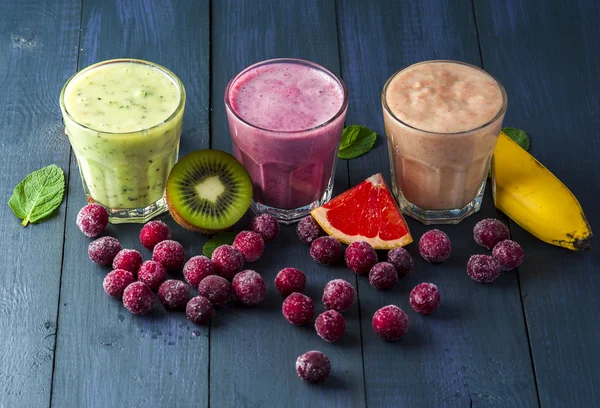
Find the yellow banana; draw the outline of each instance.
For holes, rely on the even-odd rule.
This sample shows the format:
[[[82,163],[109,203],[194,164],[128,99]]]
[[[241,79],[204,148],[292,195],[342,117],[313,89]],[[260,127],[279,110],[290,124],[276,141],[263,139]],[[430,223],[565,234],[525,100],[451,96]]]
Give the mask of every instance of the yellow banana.
[[[523,228],[544,242],[576,251],[590,250],[592,245],[592,232],[578,201],[569,189],[555,176],[537,160],[501,131],[494,154],[492,164],[492,183],[495,206]]]

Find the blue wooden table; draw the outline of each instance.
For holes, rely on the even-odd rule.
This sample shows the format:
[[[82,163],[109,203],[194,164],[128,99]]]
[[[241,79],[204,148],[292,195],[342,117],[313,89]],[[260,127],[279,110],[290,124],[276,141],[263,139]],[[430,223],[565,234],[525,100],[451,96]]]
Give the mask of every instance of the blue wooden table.
[[[402,0],[306,0],[302,1],[168,0],[4,0],[0,2],[0,112],[2,159],[0,163],[2,203],[7,201],[15,185],[29,172],[55,162],[68,174],[68,195],[55,218],[23,229],[6,204],[0,208],[0,407],[421,407],[600,407],[600,265],[598,246],[590,253],[575,253],[542,243],[511,222],[511,234],[525,248],[525,261],[517,272],[504,273],[494,285],[474,284],[464,272],[468,255],[481,252],[470,235],[475,222],[485,217],[504,217],[494,207],[488,190],[482,211],[459,225],[442,228],[453,240],[453,256],[441,266],[429,265],[418,256],[414,244],[407,247],[415,259],[415,270],[390,292],[377,291],[343,267],[324,268],[311,261],[307,247],[299,244],[293,227],[287,227],[255,267],[269,284],[265,302],[255,309],[223,309],[208,327],[195,326],[181,313],[167,313],[159,306],[150,316],[131,316],[118,301],[107,297],[101,287],[106,270],[91,263],[87,257],[87,241],[76,228],[75,217],[85,201],[75,159],[65,137],[57,98],[63,84],[74,72],[97,61],[119,57],[145,58],[170,68],[185,82],[188,98],[180,153],[203,148],[232,150],[223,102],[224,87],[231,77],[249,64],[273,57],[296,57],[316,61],[343,76],[351,95],[346,124],[366,124],[380,135],[375,149],[361,158],[338,163],[335,186],[338,194],[376,172],[389,173],[380,102],[381,87],[393,72],[414,62],[430,59],[455,59],[481,66],[502,81],[510,98],[505,124],[527,130],[532,138],[532,153],[565,182],[579,199],[593,228],[600,227],[600,31],[600,4],[593,0]],[[299,267],[308,275],[307,294],[317,300],[326,281],[342,276],[357,287],[358,300],[347,315],[347,336],[338,344],[326,344],[310,329],[290,326],[280,315],[281,299],[271,284],[276,273],[285,266]],[[412,327],[400,343],[383,343],[371,330],[371,317],[376,309],[391,302],[408,311]],[[297,355],[312,349],[323,350],[333,363],[332,375],[324,385],[312,386],[299,380],[293,367]],[[437,283],[443,296],[442,307],[430,317],[418,316],[408,306],[408,292],[423,280]],[[200,253],[206,237],[184,231],[164,216],[188,255]],[[125,247],[143,250],[138,240],[139,225],[108,227]],[[427,228],[409,219],[412,235],[418,238]]]

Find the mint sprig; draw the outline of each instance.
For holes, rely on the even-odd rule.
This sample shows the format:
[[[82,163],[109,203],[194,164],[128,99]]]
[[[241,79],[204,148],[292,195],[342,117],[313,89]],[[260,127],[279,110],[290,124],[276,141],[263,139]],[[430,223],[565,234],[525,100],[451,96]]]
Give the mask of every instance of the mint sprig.
[[[511,127],[502,128],[502,131],[520,146],[527,151],[530,149],[530,138],[526,132],[520,129]]]
[[[215,235],[208,240],[204,245],[202,251],[204,255],[210,258],[214,250],[218,247],[222,245],[231,245],[236,237],[237,233],[232,231],[228,231],[226,232],[222,232]]]
[[[338,153],[338,157],[342,159],[354,159],[370,151],[373,147],[377,138],[377,134],[368,128],[360,125],[354,125],[347,127],[343,130]]]

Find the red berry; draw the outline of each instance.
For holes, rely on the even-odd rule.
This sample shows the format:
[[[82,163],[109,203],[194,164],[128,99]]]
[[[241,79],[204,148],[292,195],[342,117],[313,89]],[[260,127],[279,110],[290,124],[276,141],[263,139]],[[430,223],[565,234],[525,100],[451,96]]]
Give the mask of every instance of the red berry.
[[[441,298],[437,286],[431,283],[421,283],[413,288],[413,289],[410,293],[410,304],[415,312],[425,315],[429,315],[438,308]]]
[[[251,231],[241,231],[235,238],[233,242],[233,247],[240,251],[243,255],[246,262],[253,262],[259,259],[263,252],[265,248],[265,244],[262,236],[258,233]]]
[[[111,265],[113,260],[117,254],[122,248],[119,242],[116,238],[106,236],[97,239],[93,241],[89,244],[88,251],[89,258],[94,262],[101,265],[107,266]]]
[[[510,232],[508,227],[500,221],[496,219],[489,218],[480,221],[474,226],[473,233],[475,241],[481,246],[489,250],[493,249],[495,245],[501,241],[506,240],[510,238]]]
[[[156,245],[161,242],[167,240],[171,240],[171,233],[167,224],[161,221],[150,221],[142,227],[139,237],[141,242],[144,247],[152,251]]]
[[[306,325],[310,322],[314,315],[315,310],[313,302],[308,296],[296,292],[289,295],[284,301],[282,305],[282,312],[286,320],[291,323],[297,325]]]
[[[319,263],[325,265],[333,265],[342,257],[343,249],[341,243],[336,238],[329,236],[318,238],[312,242],[310,249],[310,254],[313,259]]]
[[[419,241],[419,251],[423,259],[431,263],[440,263],[446,260],[450,256],[451,248],[451,244],[447,235],[440,230],[434,229],[435,230],[430,230],[423,234]]]
[[[350,283],[342,279],[337,279],[330,281],[325,285],[323,294],[322,301],[326,308],[330,310],[335,310],[339,312],[343,312],[349,309],[354,301],[355,295],[355,289]]]
[[[166,280],[167,276],[167,271],[161,263],[154,261],[148,261],[143,262],[138,272],[138,280],[148,285],[152,291],[157,291],[162,283]]]
[[[124,270],[120,269],[116,269],[107,274],[103,282],[103,287],[105,291],[109,296],[121,298],[126,287],[135,281],[133,274],[129,271]]]
[[[82,232],[82,233],[88,237],[93,238],[101,234],[108,224],[109,220],[108,214],[105,208],[98,204],[93,203],[85,206],[78,213],[76,220],[76,224]]]
[[[387,262],[391,264],[395,267],[399,277],[403,277],[407,275],[412,270],[413,266],[413,260],[411,255],[405,248],[399,247],[400,248],[395,248],[389,251],[387,255]]]
[[[335,342],[341,339],[345,332],[346,326],[344,317],[338,312],[334,310],[329,310],[320,314],[315,321],[315,328],[318,335],[327,342]]]
[[[321,351],[310,351],[303,354],[297,358],[296,365],[296,370],[300,378],[306,381],[313,382],[322,382],[329,376],[331,369],[331,365],[329,360]]]
[[[113,260],[112,265],[113,269],[122,269],[127,270],[131,272],[135,275],[138,271],[143,261],[141,255],[138,251],[130,249],[123,249],[119,251]]]
[[[159,262],[169,271],[176,271],[181,270],[185,262],[185,255],[183,246],[178,242],[171,240],[166,240],[157,244],[154,248],[152,258],[155,261]]]
[[[186,305],[190,296],[189,286],[185,283],[179,280],[167,280],[160,285],[158,292],[159,301],[168,309],[183,309]]]
[[[242,253],[231,245],[221,245],[214,250],[211,257],[213,263],[217,274],[229,280],[233,278],[236,273],[242,270],[244,263],[244,257]]]
[[[376,334],[385,340],[392,341],[400,339],[408,330],[408,323],[409,325],[407,314],[400,308],[394,305],[388,305],[376,311],[372,320],[372,326]]]
[[[274,240],[277,236],[279,232],[280,227],[278,221],[272,216],[268,214],[261,214],[253,219],[250,225],[250,229],[255,232],[260,234],[265,242],[270,242]]]
[[[275,279],[275,286],[281,295],[285,297],[294,292],[298,292],[300,293],[304,290],[306,283],[306,278],[303,272],[298,269],[290,267],[288,267],[281,270],[277,275]]]
[[[262,302],[265,296],[266,286],[264,281],[260,274],[252,270],[245,270],[235,275],[232,282],[232,286],[235,294],[239,302],[246,306],[253,306]]]
[[[499,262],[491,256],[487,255],[474,255],[469,258],[467,265],[467,274],[475,281],[481,283],[492,283],[497,279],[501,271],[501,267]]]
[[[147,285],[141,282],[133,282],[124,289],[123,296],[123,303],[126,309],[133,314],[142,315],[148,313],[151,309],[154,303],[154,294]]]
[[[205,324],[215,315],[215,311],[213,306],[211,302],[206,298],[202,296],[196,296],[189,300],[186,306],[186,315],[188,319],[194,323],[199,324]]]
[[[493,257],[497,260],[500,265],[502,270],[506,271],[514,269],[521,265],[525,256],[521,247],[517,242],[510,240],[505,240],[498,243],[493,249],[492,253]]]
[[[195,256],[189,259],[185,264],[183,269],[183,273],[186,280],[191,286],[197,287],[200,282],[206,277],[212,275],[216,274],[215,268],[211,259],[205,256],[201,255],[202,256]]]
[[[299,222],[296,229],[297,234],[301,241],[310,244],[316,239],[325,234],[320,226],[313,217],[309,215],[309,216],[302,218]]]
[[[376,251],[373,248],[369,243],[362,241],[358,241],[350,244],[346,249],[344,257],[346,265],[354,272],[361,274],[368,273],[372,267],[376,264],[378,260]]]
[[[396,269],[391,263],[385,262],[380,262],[372,267],[369,273],[369,282],[374,288],[379,289],[390,289],[397,283],[398,279],[398,274]]]
[[[198,293],[210,300],[213,305],[220,307],[225,306],[230,301],[232,292],[232,286],[228,280],[220,276],[214,275],[210,275],[203,279],[198,286]]]

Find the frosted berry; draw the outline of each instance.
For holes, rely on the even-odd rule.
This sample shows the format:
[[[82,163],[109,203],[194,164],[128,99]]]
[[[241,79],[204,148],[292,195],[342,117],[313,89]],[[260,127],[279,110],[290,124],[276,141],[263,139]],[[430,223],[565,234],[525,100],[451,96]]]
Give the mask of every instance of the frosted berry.
[[[492,283],[497,279],[501,271],[501,267],[499,262],[491,256],[487,255],[474,255],[469,258],[467,265],[467,274],[475,281],[481,283]]]
[[[152,258],[155,261],[159,262],[169,271],[177,271],[183,268],[185,261],[185,255],[183,246],[179,243],[172,240],[166,240],[157,244],[154,248]]]
[[[261,214],[253,219],[250,225],[250,229],[255,232],[260,234],[265,242],[270,242],[274,240],[277,236],[279,232],[280,228],[278,221],[272,216],[268,214]]]
[[[488,218],[480,221],[474,226],[473,233],[476,243],[489,250],[493,249],[495,245],[501,241],[506,240],[510,238],[510,232],[508,227],[500,221],[496,219]]]
[[[399,277],[403,277],[407,275],[412,270],[413,266],[413,259],[409,252],[405,248],[399,247],[400,248],[395,248],[389,251],[387,255],[387,262],[391,264],[395,267]]]
[[[101,265],[107,266],[111,265],[113,260],[117,254],[122,248],[119,242],[116,238],[106,236],[97,239],[93,241],[89,244],[88,251],[89,258],[94,262]]]
[[[324,265],[333,265],[342,257],[343,249],[341,243],[336,238],[329,236],[318,238],[312,242],[310,249],[310,256],[317,262]]]
[[[83,234],[91,238],[96,237],[102,233],[108,224],[109,220],[108,214],[105,208],[98,204],[92,203],[83,207],[79,212],[76,219],[76,224]]]
[[[244,263],[244,257],[242,253],[231,245],[221,245],[214,250],[211,257],[217,274],[229,280],[230,280],[234,277],[236,273],[242,270]]]
[[[195,256],[189,259],[185,264],[183,270],[183,274],[187,282],[193,287],[197,287],[200,282],[206,277],[215,274],[216,272],[215,268],[211,259],[205,256],[201,255],[199,256]]]
[[[354,301],[355,295],[355,289],[350,283],[342,279],[336,279],[331,281],[330,281],[325,285],[322,300],[323,303],[328,310],[335,310],[339,312],[343,312],[349,309]]]
[[[413,289],[410,293],[409,301],[412,308],[418,313],[425,315],[429,315],[438,308],[441,299],[439,290],[438,290],[437,286],[431,283],[421,283],[413,288]]]
[[[390,289],[397,283],[398,279],[398,274],[396,269],[391,263],[385,262],[381,262],[374,265],[371,269],[369,273],[369,282],[374,288],[383,290]]]
[[[246,270],[236,274],[232,281],[232,285],[235,295],[239,302],[246,306],[253,306],[262,302],[265,296],[266,286],[264,281],[260,274],[252,270]]]
[[[306,283],[306,278],[303,272],[298,269],[290,267],[288,267],[281,270],[277,275],[275,279],[275,286],[281,295],[285,297],[294,292],[298,292],[300,293],[304,290]]]
[[[341,339],[345,332],[346,324],[344,317],[338,312],[334,310],[329,310],[320,314],[315,321],[315,328],[318,335],[327,342],[335,342]]]
[[[500,265],[502,270],[506,271],[514,269],[521,265],[525,256],[521,247],[517,242],[510,240],[505,240],[498,243],[493,249],[492,256],[497,260]]]
[[[149,260],[142,263],[138,272],[138,280],[148,285],[152,291],[156,292],[159,288],[162,283],[166,280],[167,276],[167,271],[161,263],[154,261]]]
[[[303,294],[295,292],[289,295],[284,301],[282,305],[282,312],[286,320],[291,323],[297,325],[307,325],[313,318],[315,310],[313,302],[309,297]]]
[[[122,297],[124,291],[127,286],[135,281],[135,279],[132,273],[128,271],[120,269],[116,269],[107,274],[103,282],[103,287],[105,291],[109,296],[116,297]]]
[[[123,303],[126,309],[133,314],[142,315],[147,313],[151,310],[154,303],[154,294],[147,285],[141,282],[133,282],[124,289],[123,296]]]
[[[392,341],[400,339],[408,330],[408,325],[409,323],[407,314],[400,308],[394,305],[388,305],[376,311],[372,320],[372,326],[376,334],[385,340]]]
[[[168,309],[183,309],[186,305],[190,297],[189,285],[179,280],[167,280],[160,285],[158,292],[159,301]]]
[[[211,275],[203,279],[198,286],[198,293],[210,300],[213,305],[221,307],[226,305],[230,301],[232,292],[232,287],[229,281],[221,276]]]
[[[202,296],[196,296],[189,300],[186,306],[186,315],[188,319],[194,323],[199,324],[204,324],[208,323],[211,318],[215,315],[215,311],[213,306],[211,302],[206,298]]]
[[[140,232],[139,239],[143,246],[149,250],[153,250],[156,245],[161,242],[167,240],[171,240],[171,233],[167,224],[161,221],[150,221],[143,226]]]
[[[311,215],[301,219],[298,224],[296,230],[297,234],[301,241],[310,244],[316,239],[325,234],[320,226]]]
[[[232,246],[241,252],[244,257],[245,262],[253,262],[259,259],[263,252],[265,248],[265,244],[262,236],[258,233],[251,231],[241,231],[235,238]]]
[[[331,365],[329,360],[321,351],[309,351],[298,357],[296,361],[296,370],[300,378],[306,381],[315,383],[318,382],[322,382],[329,376],[331,369]]]
[[[119,251],[113,260],[112,265],[113,269],[122,269],[127,270],[131,272],[135,275],[138,271],[143,261],[141,255],[138,251],[130,249],[123,249]]]
[[[368,273],[378,260],[376,251],[373,248],[369,243],[362,241],[358,241],[350,244],[346,249],[344,257],[346,265],[354,272],[361,274]]]
[[[451,245],[450,240],[446,234],[440,230],[434,229],[435,230],[430,230],[423,234],[419,241],[419,251],[422,257],[427,261],[434,264],[442,262],[449,258],[451,251]]]

